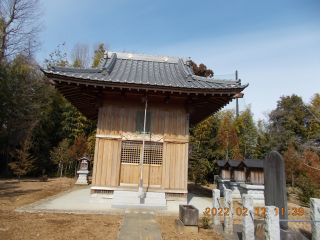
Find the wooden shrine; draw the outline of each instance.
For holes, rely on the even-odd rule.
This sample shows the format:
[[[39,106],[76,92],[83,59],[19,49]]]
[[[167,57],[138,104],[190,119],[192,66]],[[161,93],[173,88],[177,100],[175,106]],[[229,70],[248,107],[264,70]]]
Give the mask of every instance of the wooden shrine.
[[[224,167],[229,168],[230,172],[230,180],[236,182],[245,182],[245,174],[244,167],[241,165],[239,164],[243,161],[239,160],[231,160],[229,159]]]
[[[231,176],[231,172],[229,168],[230,167],[225,165],[227,165],[227,161],[225,160],[217,160],[217,161],[214,166],[218,168],[219,172],[219,178],[223,180],[230,180]]]
[[[246,181],[246,184],[260,185],[264,185],[264,177],[263,164],[263,160],[250,159],[246,159],[240,163],[239,166],[239,167],[244,169],[246,178],[245,183]]]
[[[165,193],[169,197],[186,197],[187,191],[189,132],[189,125],[198,123],[219,110],[235,98],[247,85],[241,85],[241,80],[227,80],[195,76],[189,62],[189,58],[184,58],[113,52],[105,52],[105,56],[101,60],[98,67],[87,69],[53,66],[42,70],[47,77],[46,81],[52,84],[83,114],[88,118],[98,120],[91,190],[92,194],[112,195],[115,190],[137,191],[140,177],[140,169],[143,161],[143,183],[144,191]],[[142,158],[142,148],[144,113],[147,100],[144,160]]]

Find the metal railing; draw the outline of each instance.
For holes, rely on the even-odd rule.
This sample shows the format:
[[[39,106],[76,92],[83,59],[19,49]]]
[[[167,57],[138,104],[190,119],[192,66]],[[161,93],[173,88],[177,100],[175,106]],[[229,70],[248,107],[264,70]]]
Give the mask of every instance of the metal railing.
[[[279,219],[280,222],[309,222],[311,223],[316,222],[320,222],[320,220],[295,220],[283,219]],[[250,214],[260,217],[265,218],[267,217],[264,215],[259,215],[255,213],[252,211],[250,211]]]

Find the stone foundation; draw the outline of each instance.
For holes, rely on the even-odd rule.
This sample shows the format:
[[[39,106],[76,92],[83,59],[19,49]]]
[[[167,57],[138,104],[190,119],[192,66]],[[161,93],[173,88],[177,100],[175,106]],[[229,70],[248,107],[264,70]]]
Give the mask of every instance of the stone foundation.
[[[84,185],[88,185],[88,175],[89,171],[87,170],[80,170],[77,172],[79,175],[77,182],[74,184]]]
[[[253,198],[254,206],[265,206],[264,189],[264,185],[258,185],[244,184],[239,185],[243,188],[243,193],[245,193],[251,195]]]
[[[217,187],[220,191],[220,196],[222,197],[224,193],[225,190],[228,189],[229,189],[229,184],[230,180],[226,180],[218,179]]]
[[[241,184],[244,184],[244,182],[238,182],[230,181],[229,184],[230,188],[228,188],[232,190],[232,196],[233,200],[241,199],[243,192],[243,187],[242,189]]]

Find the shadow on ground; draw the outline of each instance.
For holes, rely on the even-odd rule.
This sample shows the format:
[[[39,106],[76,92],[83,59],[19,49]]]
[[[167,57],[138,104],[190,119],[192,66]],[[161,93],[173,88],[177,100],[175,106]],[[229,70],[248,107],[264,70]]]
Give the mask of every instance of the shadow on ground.
[[[212,190],[209,189],[202,186],[203,185],[197,184],[196,185],[193,183],[188,183],[188,192],[191,193],[195,194],[202,197],[207,197],[211,198],[212,196]]]

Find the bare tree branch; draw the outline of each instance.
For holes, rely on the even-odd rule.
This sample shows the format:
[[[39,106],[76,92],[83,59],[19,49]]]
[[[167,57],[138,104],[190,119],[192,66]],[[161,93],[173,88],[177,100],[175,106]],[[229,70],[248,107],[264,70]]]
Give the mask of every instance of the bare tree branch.
[[[0,3],[0,63],[4,59],[12,57],[19,53],[25,52],[27,55],[31,55],[39,48],[41,44],[38,40],[38,36],[40,32],[44,29],[44,24],[40,20],[44,12],[38,0],[1,0]]]

